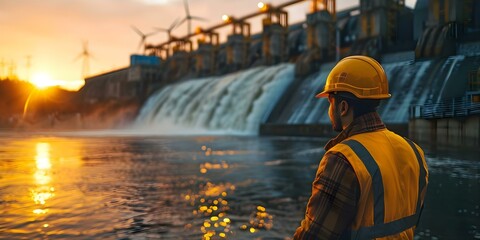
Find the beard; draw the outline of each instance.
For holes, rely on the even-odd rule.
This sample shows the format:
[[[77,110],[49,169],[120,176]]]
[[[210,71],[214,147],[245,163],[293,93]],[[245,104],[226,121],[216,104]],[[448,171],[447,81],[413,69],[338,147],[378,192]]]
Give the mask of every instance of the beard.
[[[332,127],[334,131],[339,132],[341,132],[343,130],[343,126],[342,121],[340,117],[340,113],[335,109],[335,111],[333,111]]]

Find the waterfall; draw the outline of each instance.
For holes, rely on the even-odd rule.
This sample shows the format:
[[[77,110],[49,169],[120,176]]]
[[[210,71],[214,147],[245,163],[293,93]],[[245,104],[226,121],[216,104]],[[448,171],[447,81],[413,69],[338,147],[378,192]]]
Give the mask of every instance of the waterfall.
[[[294,64],[284,64],[268,67],[258,67],[219,77],[211,77],[186,81],[166,86],[151,96],[141,110],[135,124],[136,128],[162,134],[193,134],[197,133],[244,134],[257,134],[260,125],[268,120],[268,123],[297,125],[308,124],[330,124],[328,113],[329,102],[325,99],[318,99],[314,96],[323,89],[327,76],[336,63],[324,63],[317,72],[294,84]],[[422,105],[426,103],[434,103],[441,99],[463,95],[468,86],[468,71],[479,68],[476,62],[480,62],[480,57],[465,57],[460,55],[442,59],[432,59],[421,61],[408,61],[392,62],[383,64],[389,83],[389,90],[393,97],[382,102],[378,111],[386,124],[407,124],[409,120],[409,108],[413,105]],[[269,117],[273,109],[280,110],[273,119]],[[277,102],[281,102],[282,106],[276,106]]]
[[[426,103],[435,103],[449,96],[445,93],[448,88],[448,93],[455,96],[456,95],[460,96],[464,94],[468,79],[462,76],[465,70],[459,68],[460,65],[465,65],[465,56],[452,56],[446,59],[421,61],[416,62],[410,61],[385,64],[383,65],[388,77],[390,90],[392,97],[383,103],[379,111],[383,120],[387,123],[408,123],[409,109],[410,105],[422,105]]]
[[[388,99],[383,101],[379,111],[382,117],[382,120],[387,123],[408,123],[408,113],[410,105],[417,104],[424,104],[429,94],[428,88],[434,83],[429,82],[427,71],[431,65],[431,61],[414,62],[412,61],[400,62],[383,64],[389,83],[389,91],[392,96]]]
[[[294,64],[281,64],[276,66],[266,67],[258,67],[219,77],[211,77],[186,81],[164,87],[150,97],[142,108],[135,124],[136,128],[148,130],[156,130],[160,133],[171,134],[179,134],[183,132],[194,133],[195,131],[206,132],[236,133],[247,134],[257,134],[259,125],[265,122],[277,102],[291,84],[294,78]]]
[[[408,123],[408,113],[410,105],[424,103],[429,94],[427,90],[429,86],[428,81],[425,76],[427,71],[431,65],[431,61],[417,62],[406,61],[402,62],[390,63],[383,64],[389,83],[389,87],[392,97],[382,103],[379,112],[386,123]],[[313,96],[322,91],[327,77],[334,65],[329,64],[321,67],[319,72],[305,79],[299,87],[287,105],[286,110],[278,120],[279,123],[298,124],[330,124],[328,113],[329,102],[325,99],[317,99]]]
[[[315,98],[315,96],[318,92],[322,91],[328,74],[334,65],[332,64],[324,64],[317,73],[311,75],[304,79],[300,86],[292,93],[289,101],[282,112],[278,120],[276,120],[277,123],[298,124],[313,124],[320,123],[329,124],[330,122],[327,112],[329,105],[328,101]]]
[[[462,95],[465,91],[467,78],[463,76],[470,66],[468,63],[478,59],[468,59],[463,56],[453,56],[446,59],[436,60],[414,61],[405,61],[386,63],[382,64],[387,75],[389,83],[389,90],[392,95],[391,98],[383,101],[379,109],[380,114],[385,123],[402,124],[408,123],[409,109],[410,105],[422,105],[426,103],[434,103],[451,95]],[[296,89],[289,95],[291,96],[285,105],[282,112],[277,119],[272,119],[272,122],[282,124],[330,124],[328,113],[329,102],[324,99],[316,99],[315,95],[323,90],[327,76],[335,64],[333,63],[322,65],[317,73],[312,74],[303,80]]]

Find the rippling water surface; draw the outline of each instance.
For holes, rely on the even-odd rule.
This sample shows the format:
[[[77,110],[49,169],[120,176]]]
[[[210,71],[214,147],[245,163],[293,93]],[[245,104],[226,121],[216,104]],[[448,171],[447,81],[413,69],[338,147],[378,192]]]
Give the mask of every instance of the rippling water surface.
[[[0,133],[0,239],[9,239],[209,239],[289,239],[302,218],[311,185],[326,139],[314,138],[231,137],[225,136],[183,137],[86,136],[74,135],[33,135]],[[480,163],[478,150],[440,149],[425,148],[431,175],[426,204],[416,239],[480,239]]]

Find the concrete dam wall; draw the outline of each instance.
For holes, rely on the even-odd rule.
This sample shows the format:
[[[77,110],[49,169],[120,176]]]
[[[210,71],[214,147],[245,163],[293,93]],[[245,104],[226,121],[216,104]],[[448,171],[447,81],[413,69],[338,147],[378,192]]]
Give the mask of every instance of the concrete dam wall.
[[[257,67],[223,76],[188,80],[180,83],[168,85],[152,95],[143,107],[136,121],[137,126],[160,127],[168,122],[168,126],[176,126],[182,129],[202,129],[213,132],[258,134],[261,125],[268,126],[275,126],[279,128],[270,132],[281,131],[282,126],[322,125],[329,129],[330,122],[328,115],[328,101],[314,98],[315,94],[323,89],[326,78],[334,63],[326,63],[321,65],[318,71],[303,78],[295,77],[293,64],[280,64],[268,67]],[[402,125],[407,129],[410,106],[436,102],[446,99],[463,95],[468,89],[468,71],[480,64],[480,56],[471,56],[457,55],[446,58],[420,61],[409,60],[397,62],[387,62],[382,64],[387,74],[392,97],[382,103],[379,112],[387,125]]]

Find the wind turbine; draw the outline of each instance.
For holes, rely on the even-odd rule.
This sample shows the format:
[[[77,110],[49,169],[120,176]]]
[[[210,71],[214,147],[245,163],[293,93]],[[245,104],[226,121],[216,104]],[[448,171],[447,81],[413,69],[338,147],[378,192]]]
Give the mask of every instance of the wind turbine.
[[[191,31],[191,21],[194,20],[207,21],[207,19],[195,16],[190,15],[189,7],[188,5],[188,1],[186,0],[184,0],[184,7],[186,15],[187,16],[183,19],[181,21],[178,25],[180,25],[187,21],[188,27],[188,34],[189,36],[192,32]]]
[[[177,18],[169,27],[170,28],[164,29],[166,28],[155,28],[156,30],[166,32],[167,34],[168,40],[172,40],[172,36],[171,34],[172,30],[179,26],[179,20],[181,20]]]
[[[82,76],[84,79],[88,76],[89,72],[89,59],[93,57],[89,51],[88,48],[88,41],[83,41],[82,45],[83,47],[82,51],[74,60],[74,61],[78,61],[81,57],[83,59],[82,68]]]
[[[151,32],[146,34],[141,31],[136,27],[132,25],[131,27],[141,38],[141,39],[137,48],[137,51],[140,50],[141,46],[144,45],[144,52],[145,50],[145,45],[146,38],[157,33],[159,31]]]

